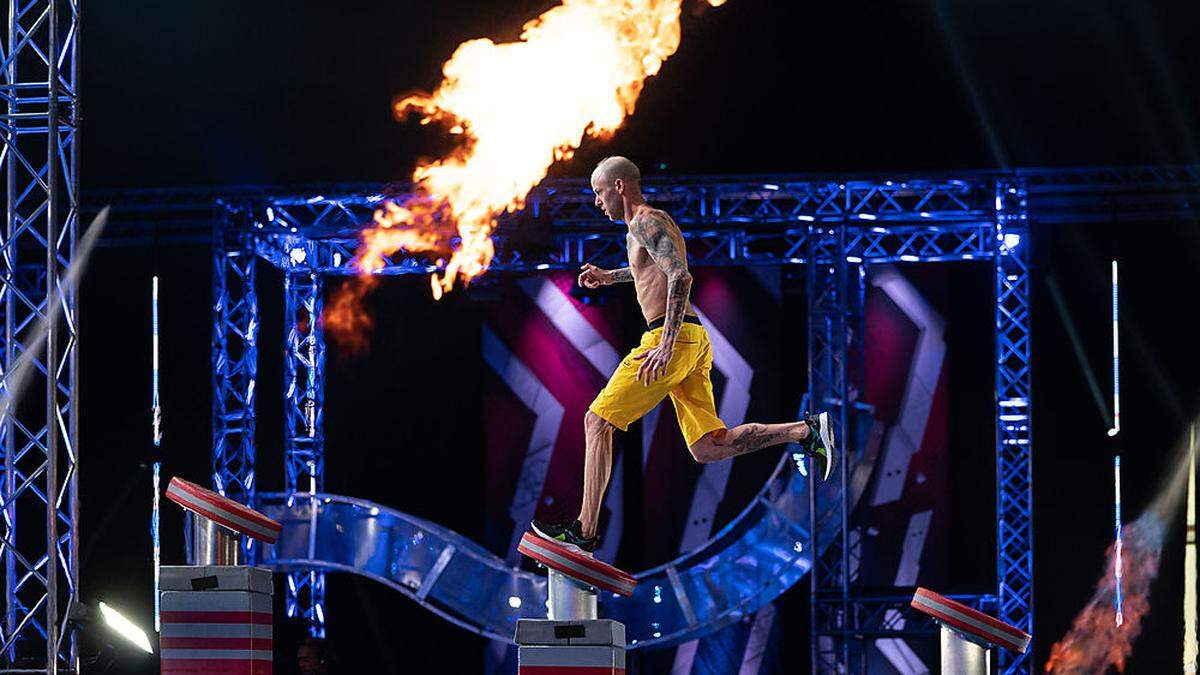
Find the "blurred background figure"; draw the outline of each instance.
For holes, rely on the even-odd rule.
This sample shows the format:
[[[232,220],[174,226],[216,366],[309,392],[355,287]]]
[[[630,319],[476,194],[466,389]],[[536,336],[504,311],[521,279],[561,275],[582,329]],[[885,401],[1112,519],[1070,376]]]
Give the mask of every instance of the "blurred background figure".
[[[336,671],[333,665],[333,660],[328,647],[324,640],[309,637],[298,642],[296,655],[297,671],[300,675],[333,675]]]

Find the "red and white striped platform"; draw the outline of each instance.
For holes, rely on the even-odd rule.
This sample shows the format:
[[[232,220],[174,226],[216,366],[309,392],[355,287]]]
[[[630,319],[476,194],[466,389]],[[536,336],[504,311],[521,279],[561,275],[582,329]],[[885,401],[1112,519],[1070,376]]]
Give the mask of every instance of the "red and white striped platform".
[[[281,524],[246,506],[212,491],[174,476],[170,481],[166,494],[167,498],[194,513],[210,519],[226,528],[269,544],[275,544],[281,530]]]
[[[525,532],[518,546],[518,551],[524,555],[585,584],[624,596],[631,596],[638,582],[633,577],[621,570],[553,541],[543,538],[532,532]]]
[[[243,591],[197,592],[193,591],[162,591],[161,602],[160,672],[164,675],[188,674],[239,675],[271,675],[273,664],[273,631],[272,598],[267,594]]]
[[[940,622],[982,643],[1001,646],[1018,653],[1023,653],[1027,650],[1031,637],[1028,633],[963,604],[950,599],[924,588],[917,588],[911,603],[912,607],[935,618]]]

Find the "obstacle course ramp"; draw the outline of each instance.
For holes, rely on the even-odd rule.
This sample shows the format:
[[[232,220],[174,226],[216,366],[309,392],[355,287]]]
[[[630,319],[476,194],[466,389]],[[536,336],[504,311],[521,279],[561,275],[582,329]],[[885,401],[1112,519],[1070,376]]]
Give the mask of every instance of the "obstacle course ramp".
[[[518,618],[545,618],[547,593],[545,576],[506,565],[504,560],[472,540],[435,523],[364,500],[329,494],[258,494],[257,509],[283,525],[277,543],[260,547],[259,562],[281,572],[312,568],[363,575],[399,591],[431,611],[472,632],[512,643]],[[701,637],[753,613],[786,591],[811,568],[811,556],[807,550],[809,513],[808,479],[798,474],[792,456],[784,455],[761,491],[742,513],[702,546],[662,566],[636,574],[637,586],[629,598],[605,591],[600,594],[600,613],[625,624],[630,648],[666,646]]]

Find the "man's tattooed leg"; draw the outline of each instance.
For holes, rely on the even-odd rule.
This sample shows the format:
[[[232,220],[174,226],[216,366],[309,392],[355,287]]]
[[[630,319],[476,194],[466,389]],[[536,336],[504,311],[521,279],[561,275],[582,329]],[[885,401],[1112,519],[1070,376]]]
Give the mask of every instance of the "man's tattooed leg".
[[[804,422],[781,424],[770,424],[750,423],[737,426],[731,429],[714,431],[693,444],[690,449],[695,458],[702,463],[713,462],[746,454],[766,447],[800,441],[807,437],[809,430]]]

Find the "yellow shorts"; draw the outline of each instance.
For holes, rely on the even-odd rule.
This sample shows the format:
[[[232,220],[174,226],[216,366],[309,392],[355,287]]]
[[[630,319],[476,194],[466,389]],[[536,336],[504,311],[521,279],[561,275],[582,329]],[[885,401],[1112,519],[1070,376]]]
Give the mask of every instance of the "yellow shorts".
[[[679,426],[689,447],[710,431],[726,428],[716,412],[710,375],[712,364],[712,349],[707,332],[701,325],[684,322],[681,326],[672,357],[665,374],[647,386],[637,380],[637,371],[643,360],[634,358],[658,345],[662,329],[658,328],[643,334],[640,344],[623,359],[605,387],[591,404],[589,410],[623,431],[633,422],[645,415],[669,395],[675,408]]]

